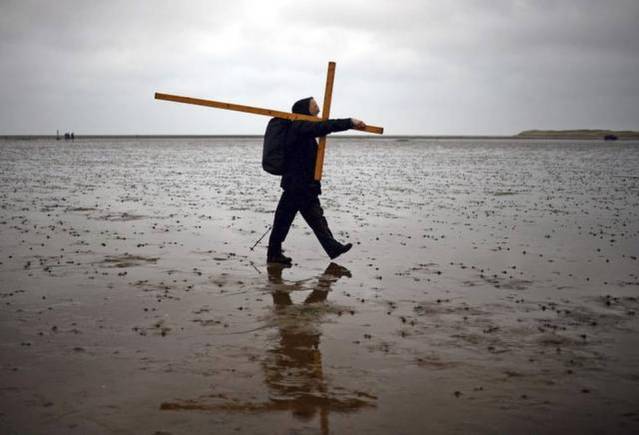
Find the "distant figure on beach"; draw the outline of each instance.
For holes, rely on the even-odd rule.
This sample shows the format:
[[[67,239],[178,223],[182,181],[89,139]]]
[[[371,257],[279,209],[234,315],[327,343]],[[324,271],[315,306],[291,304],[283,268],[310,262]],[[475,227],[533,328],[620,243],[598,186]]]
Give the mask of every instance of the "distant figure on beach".
[[[333,259],[351,249],[352,244],[342,244],[336,240],[330,230],[320,205],[321,183],[314,179],[315,164],[318,145],[315,138],[328,135],[333,132],[344,131],[355,127],[364,129],[365,123],[352,117],[343,119],[331,119],[317,122],[300,120],[292,122],[286,134],[284,172],[281,182],[283,191],[276,210],[267,253],[267,262],[272,263],[290,264],[292,259],[282,254],[282,245],[298,210],[311,228],[328,256]],[[313,97],[298,100],[291,108],[293,113],[315,116],[319,114],[319,106]]]

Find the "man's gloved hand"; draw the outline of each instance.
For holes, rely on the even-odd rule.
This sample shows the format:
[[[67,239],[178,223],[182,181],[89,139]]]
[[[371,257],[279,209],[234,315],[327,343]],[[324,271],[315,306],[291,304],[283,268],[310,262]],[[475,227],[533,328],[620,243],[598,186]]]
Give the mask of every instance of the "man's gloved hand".
[[[366,127],[366,124],[362,121],[360,120],[355,118],[351,118],[351,120],[353,128],[361,129]]]

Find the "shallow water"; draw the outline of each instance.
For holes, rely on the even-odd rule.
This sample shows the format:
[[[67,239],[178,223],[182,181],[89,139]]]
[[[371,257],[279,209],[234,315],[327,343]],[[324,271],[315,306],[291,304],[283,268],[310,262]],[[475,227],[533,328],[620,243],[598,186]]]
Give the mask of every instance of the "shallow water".
[[[296,263],[287,269],[265,268],[265,241],[250,249],[270,225],[279,194],[278,179],[260,170],[260,140],[255,138],[180,139],[0,140],[0,244],[1,429],[3,433],[140,433],[141,424],[145,433],[421,433],[632,432],[639,429],[639,321],[639,142],[508,141],[504,140],[349,139],[337,137],[329,139],[321,200],[335,237],[355,244],[354,249],[332,265],[299,215],[284,247]]]

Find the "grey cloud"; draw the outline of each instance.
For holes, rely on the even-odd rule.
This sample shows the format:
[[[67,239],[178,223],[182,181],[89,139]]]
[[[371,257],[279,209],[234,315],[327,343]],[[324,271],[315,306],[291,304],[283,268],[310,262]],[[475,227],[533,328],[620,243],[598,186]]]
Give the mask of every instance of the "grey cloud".
[[[3,2],[0,6],[0,95],[6,103],[0,110],[0,133],[49,133],[60,127],[91,133],[262,133],[264,118],[153,101],[152,94],[157,90],[285,109],[296,99],[310,94],[322,99],[327,60],[338,61],[332,113],[336,116],[356,116],[386,127],[389,133],[421,134],[509,134],[525,128],[563,128],[584,127],[639,128],[639,57],[638,4],[633,1],[516,1],[396,2],[371,0],[365,2],[229,1],[57,2]]]

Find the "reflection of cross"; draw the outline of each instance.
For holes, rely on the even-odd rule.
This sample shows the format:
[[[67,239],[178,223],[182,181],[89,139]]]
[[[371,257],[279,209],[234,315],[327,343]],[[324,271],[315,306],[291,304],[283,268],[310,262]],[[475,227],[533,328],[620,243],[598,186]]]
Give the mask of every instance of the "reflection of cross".
[[[315,122],[329,119],[336,62],[329,62],[323,103],[322,118],[312,116],[261,108],[230,103],[179,96],[159,93],[155,93],[155,98],[170,101],[224,109],[268,116],[293,120],[302,120]],[[319,141],[315,167],[315,172],[314,176],[315,180],[321,181],[326,141],[326,136],[322,136]],[[383,128],[374,126],[367,125],[366,127],[357,129],[372,133],[379,134],[383,134]]]
[[[173,411],[181,411],[192,410],[229,413],[233,412],[248,413],[290,411],[294,417],[304,420],[311,418],[319,411],[319,422],[322,435],[330,434],[329,421],[329,412],[349,413],[376,406],[377,396],[366,392],[348,389],[342,386],[330,387],[324,375],[322,364],[322,357],[319,344],[321,333],[318,328],[322,321],[322,317],[328,312],[325,305],[324,311],[318,306],[301,311],[287,309],[294,305],[289,292],[305,289],[301,282],[287,283],[282,277],[283,268],[291,267],[278,264],[272,264],[267,267],[268,283],[265,290],[272,294],[279,334],[279,339],[262,360],[262,364],[265,374],[264,380],[269,392],[269,401],[245,401],[229,397],[224,394],[204,394],[195,399],[166,401],[160,405],[160,410]],[[302,305],[317,304],[325,302],[333,284],[342,277],[351,277],[350,271],[344,267],[334,263],[330,263]]]

